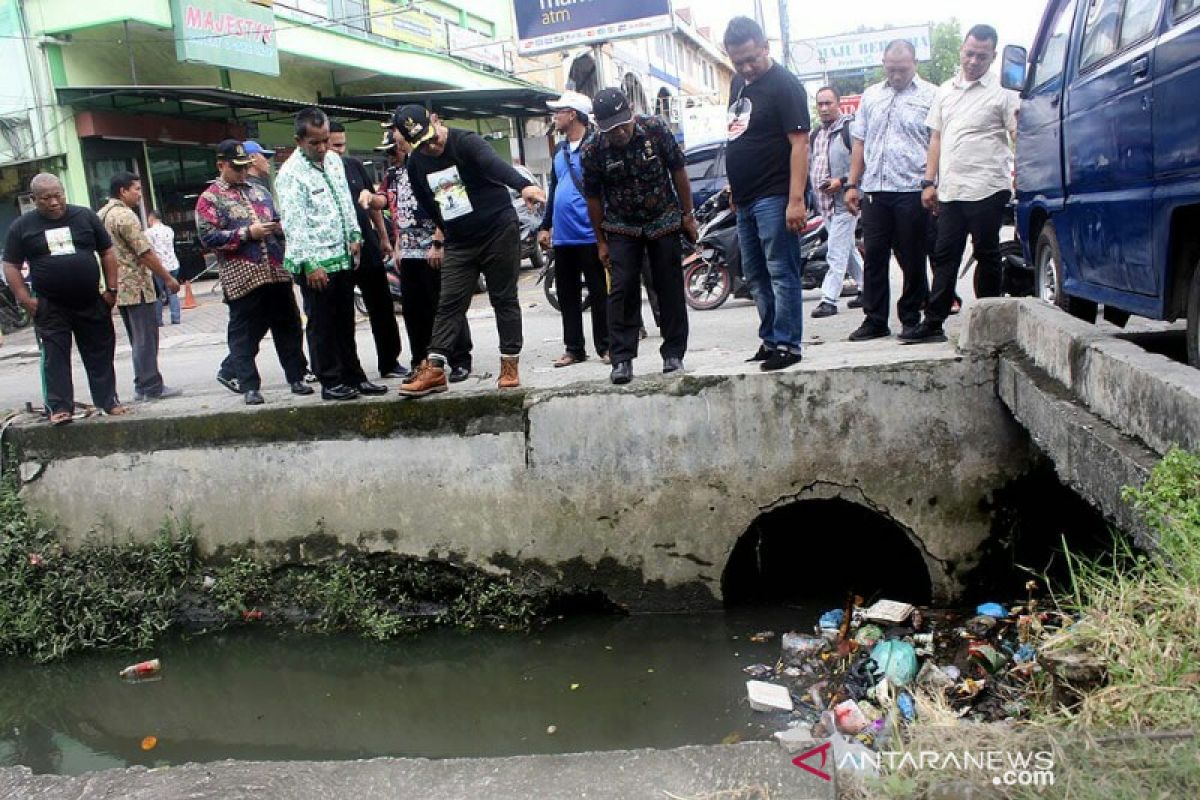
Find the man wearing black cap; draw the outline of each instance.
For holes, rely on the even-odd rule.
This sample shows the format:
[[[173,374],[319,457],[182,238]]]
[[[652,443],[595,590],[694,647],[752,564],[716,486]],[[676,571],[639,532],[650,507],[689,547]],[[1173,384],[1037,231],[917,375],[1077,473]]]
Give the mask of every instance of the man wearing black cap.
[[[221,284],[229,315],[227,336],[229,353],[218,371],[217,380],[232,391],[243,394],[246,405],[262,405],[261,380],[255,362],[262,338],[271,331],[274,345],[292,392],[298,395],[312,395],[314,390],[303,381],[308,366],[302,350],[302,328],[289,273],[283,267],[284,247],[271,194],[248,179],[252,158],[241,142],[227,139],[218,146],[216,161],[220,176],[197,198],[196,221],[199,242],[214,253],[220,266]]]
[[[660,299],[663,373],[681,372],[688,339],[688,323],[680,264],[682,260],[680,232],[695,243],[698,233],[683,153],[667,125],[657,118],[634,115],[628,99],[618,89],[603,89],[593,99],[594,116],[601,135],[585,144],[582,156],[584,191],[601,261],[610,271],[609,311],[611,379],[614,384],[628,383],[632,378],[632,361],[637,355],[641,303],[640,280],[643,258],[648,255],[652,280]]]
[[[399,108],[393,116],[393,126],[414,149],[407,168],[416,199],[438,225],[427,260],[442,271],[442,284],[429,355],[415,376],[399,388],[403,396],[418,397],[447,390],[446,367],[450,353],[454,352],[479,275],[485,275],[489,297],[495,312],[501,356],[499,389],[519,387],[518,359],[522,346],[522,324],[517,285],[521,253],[518,219],[506,188],[517,190],[528,204],[545,201],[544,192],[501,159],[478,134],[445,126],[422,106],[410,105]]]

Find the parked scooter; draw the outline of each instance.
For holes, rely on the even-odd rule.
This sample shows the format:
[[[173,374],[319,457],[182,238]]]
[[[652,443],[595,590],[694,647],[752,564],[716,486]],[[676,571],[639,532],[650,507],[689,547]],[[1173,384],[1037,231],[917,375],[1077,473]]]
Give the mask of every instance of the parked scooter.
[[[401,314],[403,310],[401,284],[398,264],[395,259],[389,258],[384,264],[389,290],[396,314]],[[361,315],[367,315],[367,309],[360,289],[356,286],[354,290],[354,303],[356,311]]]
[[[744,298],[751,297],[742,273],[736,214],[731,205],[729,191],[722,191],[709,198],[696,212],[701,224],[696,244],[692,246],[685,241],[684,276],[685,300],[690,307],[697,310],[711,310],[719,307],[732,295]]]
[[[1036,292],[1036,273],[1026,261],[1015,226],[1012,239],[1000,243],[1001,277],[1001,294],[1014,297],[1034,296]],[[1014,226],[1016,202],[1012,200],[1007,204],[1003,216],[1003,226]],[[966,277],[978,262],[973,253],[960,270],[959,279]]]

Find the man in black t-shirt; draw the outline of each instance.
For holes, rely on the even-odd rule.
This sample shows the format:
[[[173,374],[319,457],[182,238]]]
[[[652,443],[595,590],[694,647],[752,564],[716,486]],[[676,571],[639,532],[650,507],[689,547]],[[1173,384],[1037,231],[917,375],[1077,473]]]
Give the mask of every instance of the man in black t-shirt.
[[[449,354],[454,354],[479,275],[484,274],[490,301],[495,312],[501,359],[498,389],[519,387],[518,361],[523,342],[517,282],[521,256],[519,222],[507,188],[518,191],[527,203],[545,202],[544,192],[502,159],[477,133],[445,127],[436,115],[417,105],[399,107],[393,117],[393,128],[414,148],[407,167],[413,194],[424,211],[435,220],[436,228],[427,261],[443,275],[429,356],[412,379],[401,386],[400,395],[418,397],[447,390],[446,367]]]
[[[782,369],[800,362],[803,319],[800,257],[797,233],[803,228],[807,215],[804,198],[807,181],[809,116],[806,94],[797,78],[770,58],[768,44],[759,24],[745,17],[731,19],[724,36],[725,48],[737,73],[731,83],[726,161],[733,202],[737,208],[739,239],[743,272],[755,298],[760,319],[759,336],[762,343],[751,361],[760,361],[763,371]]]
[[[53,425],[71,422],[74,408],[71,356],[72,337],[81,354],[95,406],[112,415],[127,413],[117,397],[114,363],[115,339],[111,310],[117,299],[118,266],[110,236],[96,214],[90,209],[66,204],[63,186],[57,177],[42,172],[29,183],[36,209],[23,215],[9,228],[3,254],[4,277],[15,297],[32,315],[42,351],[42,373],[46,410]],[[32,296],[22,276],[21,265],[27,261],[36,296]],[[97,256],[103,266],[105,288],[101,292]]]
[[[383,260],[391,255],[391,243],[380,211],[370,209],[369,202],[373,194],[373,181],[362,162],[346,154],[347,136],[344,125],[331,121],[329,147],[341,156],[351,197],[355,201],[357,220],[364,239],[358,266],[352,271],[354,284],[360,290],[369,319],[377,354],[377,363],[381,378],[407,378],[410,372],[398,362],[403,347]],[[364,374],[359,377],[359,383],[366,382]]]

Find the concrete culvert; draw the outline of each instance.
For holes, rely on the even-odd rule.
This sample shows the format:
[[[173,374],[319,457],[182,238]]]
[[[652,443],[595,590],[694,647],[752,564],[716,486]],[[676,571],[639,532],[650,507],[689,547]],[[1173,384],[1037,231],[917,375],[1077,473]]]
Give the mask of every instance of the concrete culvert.
[[[920,604],[930,603],[932,593],[931,578],[920,551],[903,528],[892,519],[869,508],[841,499],[815,499],[794,502],[761,514],[740,537],[734,547],[722,576],[722,595],[726,606],[751,604],[816,603],[840,606],[851,591],[869,600],[879,597]]]

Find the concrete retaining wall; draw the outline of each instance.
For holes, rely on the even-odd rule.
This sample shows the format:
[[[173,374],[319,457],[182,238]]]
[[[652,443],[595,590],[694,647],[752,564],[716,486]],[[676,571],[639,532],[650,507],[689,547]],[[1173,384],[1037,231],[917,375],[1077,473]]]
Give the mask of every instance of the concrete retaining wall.
[[[761,512],[797,499],[838,496],[867,505],[899,522],[922,552],[936,596],[945,599],[959,590],[991,528],[987,503],[993,491],[1029,470],[1029,441],[996,397],[994,357],[974,356],[885,366],[769,375],[702,376],[500,395],[462,395],[415,402],[383,400],[176,417],[90,421],[60,429],[34,425],[12,431],[25,478],[23,498],[55,519],[70,546],[89,536],[148,538],[169,515],[195,520],[202,552],[213,555],[250,546],[269,558],[310,560],[349,547],[453,558],[498,569],[537,568],[571,584],[597,586],[633,608],[681,608],[716,604],[720,597],[720,574],[737,539]],[[797,529],[797,537],[853,537],[853,531]]]

